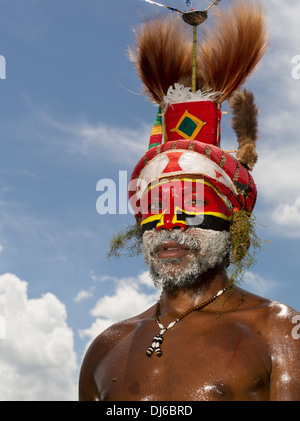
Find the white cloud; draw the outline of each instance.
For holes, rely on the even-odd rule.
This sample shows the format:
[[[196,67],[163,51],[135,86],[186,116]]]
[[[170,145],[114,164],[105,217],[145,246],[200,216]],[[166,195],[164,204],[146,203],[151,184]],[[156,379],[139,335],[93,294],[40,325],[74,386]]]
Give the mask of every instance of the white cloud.
[[[300,193],[300,168],[299,164],[300,154],[300,145],[293,145],[289,148],[285,148],[285,144],[281,146],[270,148],[263,148],[260,154],[258,163],[253,173],[254,173],[255,179],[261,193],[261,199],[268,203],[275,204],[282,201],[290,201],[294,202]]]
[[[260,64],[258,71],[250,81],[250,89],[253,88],[259,108],[259,137],[257,142],[258,156],[258,162],[253,172],[254,179],[257,185],[259,201],[263,208],[262,213],[266,224],[272,223],[272,230],[279,236],[291,236],[290,231],[286,228],[292,224],[294,237],[300,237],[300,229],[298,204],[300,199],[300,147],[298,136],[300,130],[299,121],[300,106],[299,102],[300,88],[300,80],[293,79],[292,74],[293,65],[292,60],[293,56],[300,54],[299,44],[300,40],[299,28],[300,10],[300,4],[293,2],[283,2],[279,0],[264,0],[263,5],[266,10],[270,36],[270,45],[267,53]]]
[[[300,8],[299,3],[293,2],[285,2],[283,6],[282,0],[264,0],[263,5],[267,13],[267,19],[272,37],[282,48],[286,48],[290,45],[298,47],[297,42],[298,31],[297,30],[299,22],[300,16]],[[291,34],[295,35],[291,39]]]
[[[278,236],[300,238],[300,168],[299,164],[300,160],[300,146],[288,135],[288,141],[282,141],[280,145],[276,144],[276,136],[273,137],[275,144],[270,147],[263,146],[260,150],[259,157],[259,161],[253,173],[254,178],[257,185],[259,201],[263,205],[262,214],[259,218],[265,224],[272,223],[272,229]],[[280,131],[282,139],[284,139],[284,128]],[[296,123],[291,122],[291,125]]]
[[[270,37],[270,43],[269,50],[272,54],[267,54],[266,58],[268,65],[269,78],[265,81],[271,86],[278,77],[289,76],[290,81],[292,81],[291,74],[291,57],[299,53],[299,32],[298,28],[300,16],[300,7],[299,3],[293,2],[286,2],[283,4],[281,0],[264,0],[263,5],[266,12],[267,21]],[[282,86],[278,85],[275,90],[273,85],[274,93]]]
[[[255,294],[257,294],[261,296],[265,296],[269,294],[276,286],[277,285],[273,280],[267,279],[259,275],[249,271],[247,271],[244,276],[244,281],[242,287],[245,283],[247,290]]]
[[[77,394],[77,370],[76,355],[74,351],[73,333],[66,321],[67,316],[65,306],[51,293],[47,293],[36,299],[28,298],[27,291],[27,282],[20,280],[16,275],[6,273],[0,276],[0,313],[5,323],[6,338],[0,341],[1,352],[0,357],[0,399],[9,401],[16,400],[20,401],[61,400],[77,400]]]
[[[25,100],[31,112],[31,117],[27,119],[19,130],[19,136],[26,138],[36,139],[44,144],[48,151],[52,151],[57,157],[61,156],[72,155],[72,161],[76,166],[75,157],[82,158],[88,158],[89,166],[94,165],[99,166],[99,162],[115,162],[133,165],[140,159],[147,149],[152,126],[141,121],[140,126],[133,129],[119,126],[110,126],[100,121],[95,124],[88,122],[85,117],[79,118],[69,121],[64,121],[53,117],[49,112],[42,110],[34,104],[32,104],[29,98],[25,97]]]
[[[272,219],[284,228],[285,235],[289,237],[300,237],[300,195],[293,204],[283,203],[279,204],[276,208],[272,215]]]
[[[94,307],[91,311],[91,313],[96,319],[90,328],[80,330],[79,334],[82,339],[86,337],[92,340],[104,330],[114,323],[134,316],[144,311],[156,302],[159,294],[157,290],[154,288],[148,272],[144,272],[136,278],[120,278],[116,284],[115,293],[109,296],[107,295],[99,299]],[[145,293],[141,289],[142,285],[151,288],[150,292]]]
[[[141,157],[146,152],[146,139],[148,139],[150,135],[151,127],[145,125],[135,130],[122,127],[109,127],[102,123],[98,123],[97,125],[93,125],[87,122],[83,122],[76,127],[78,142],[70,145],[70,152],[77,153],[84,155],[88,154],[88,155],[92,154],[96,151],[103,153],[103,146],[107,150],[109,149],[112,156],[115,160],[118,159],[123,161],[132,162]]]
[[[148,271],[145,271],[139,275],[138,278],[139,283],[145,285],[150,288],[153,288],[153,282]]]
[[[85,300],[93,296],[93,290],[91,289],[89,290],[83,290],[79,291],[77,295],[74,298],[74,302],[78,303],[79,302],[83,300]]]
[[[125,315],[133,315],[142,311],[148,306],[150,306],[152,302],[152,298],[147,294],[140,292],[137,284],[133,283],[130,278],[122,281],[118,285],[114,296],[104,296],[98,301],[95,307],[91,310],[91,314],[95,317],[102,317],[109,318],[113,320],[119,320],[123,319]]]
[[[116,287],[115,295],[111,296],[105,296],[99,299],[95,306],[91,311],[91,314],[95,317],[103,317],[118,321],[135,315],[143,311],[148,307],[151,306],[157,297],[157,292],[154,294],[148,294],[140,291],[141,284],[145,284],[152,287],[152,281],[148,282],[149,275],[146,272],[139,275],[138,279],[134,278],[126,278],[120,279]]]
[[[104,282],[109,281],[118,282],[119,280],[118,278],[110,275],[99,275],[99,276],[92,273],[91,275],[91,279],[96,282]]]

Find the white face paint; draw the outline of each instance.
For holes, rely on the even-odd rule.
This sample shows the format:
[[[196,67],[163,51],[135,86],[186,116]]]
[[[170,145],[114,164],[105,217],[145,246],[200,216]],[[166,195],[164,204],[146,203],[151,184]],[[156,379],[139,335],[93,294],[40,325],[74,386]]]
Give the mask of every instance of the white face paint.
[[[205,273],[209,270],[225,264],[228,258],[228,254],[230,249],[230,234],[225,231],[221,231],[205,230],[197,228],[190,228],[185,231],[174,230],[172,231],[146,231],[143,236],[143,253],[146,264],[149,266],[149,271],[155,286],[167,289],[171,289],[175,287],[183,288],[194,285],[201,275]]]

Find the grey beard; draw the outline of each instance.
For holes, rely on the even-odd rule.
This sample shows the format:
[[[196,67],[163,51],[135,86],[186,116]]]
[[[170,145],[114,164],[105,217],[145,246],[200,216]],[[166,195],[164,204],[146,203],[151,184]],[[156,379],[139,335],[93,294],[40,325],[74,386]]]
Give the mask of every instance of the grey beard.
[[[142,249],[145,262],[149,267],[150,275],[155,286],[166,289],[183,288],[195,285],[200,276],[217,267],[226,265],[228,258],[230,247],[230,234],[226,231],[221,231],[205,230],[198,228],[190,228],[185,231],[174,230],[172,231],[146,231],[143,236],[143,240]],[[177,258],[161,259],[154,253],[157,247],[168,241],[174,241],[181,245],[183,245],[192,251],[185,257],[185,261],[181,258]]]

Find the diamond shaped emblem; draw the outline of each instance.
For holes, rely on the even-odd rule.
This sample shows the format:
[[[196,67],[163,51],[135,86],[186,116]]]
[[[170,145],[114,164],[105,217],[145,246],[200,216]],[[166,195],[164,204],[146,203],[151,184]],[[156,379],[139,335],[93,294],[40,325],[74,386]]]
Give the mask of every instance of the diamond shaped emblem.
[[[176,132],[177,133],[185,139],[187,139],[194,140],[203,127],[203,126],[207,123],[203,121],[194,116],[187,111],[185,111],[185,112],[180,119],[177,124],[176,127],[171,130],[172,132]]]

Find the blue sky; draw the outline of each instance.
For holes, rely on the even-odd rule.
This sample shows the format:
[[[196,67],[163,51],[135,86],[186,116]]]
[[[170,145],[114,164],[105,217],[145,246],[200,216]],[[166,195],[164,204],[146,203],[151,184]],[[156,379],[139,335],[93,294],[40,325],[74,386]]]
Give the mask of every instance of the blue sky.
[[[0,0],[0,55],[6,59],[6,79],[0,79],[0,125],[1,131],[0,154],[0,315],[5,323],[6,339],[0,339],[0,400],[69,400],[76,399],[77,377],[83,354],[89,341],[111,323],[140,312],[154,302],[159,293],[153,288],[141,257],[106,260],[108,241],[112,235],[133,222],[133,215],[99,215],[95,204],[101,192],[95,191],[98,180],[113,179],[119,187],[119,171],[127,171],[129,177],[134,166],[145,151],[156,109],[141,94],[141,85],[127,56],[127,48],[134,40],[133,29],[143,17],[171,13],[139,0]],[[300,310],[299,259],[300,231],[300,143],[297,138],[300,132],[300,77],[297,67],[300,41],[299,28],[300,6],[293,1],[265,0],[263,4],[266,9],[271,40],[268,52],[246,86],[254,92],[259,111],[258,163],[253,172],[259,194],[255,214],[258,219],[258,234],[268,241],[255,266],[246,276],[243,287],[266,297],[281,301]],[[235,137],[230,127],[230,116],[224,116],[222,128],[222,147],[235,149]],[[169,0],[168,5],[185,9],[185,0]],[[209,3],[204,0],[194,0],[192,6],[202,8]],[[230,0],[222,0],[225,7]]]

